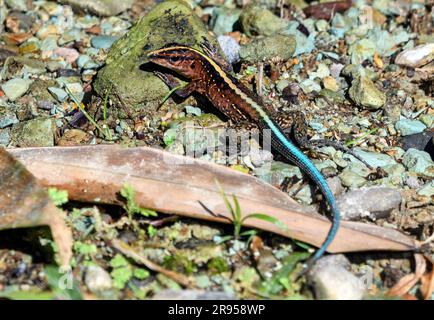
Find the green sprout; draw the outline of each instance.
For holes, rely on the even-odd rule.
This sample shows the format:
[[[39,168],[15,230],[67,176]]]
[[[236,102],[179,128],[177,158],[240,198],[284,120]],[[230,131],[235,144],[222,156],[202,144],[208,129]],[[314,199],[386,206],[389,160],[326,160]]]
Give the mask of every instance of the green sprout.
[[[71,91],[68,87],[69,86],[65,86],[65,89],[66,91],[70,96],[73,101],[77,106],[90,123],[92,123],[97,129],[104,137],[105,139],[110,140],[111,136],[107,136],[105,131],[102,127],[98,125],[94,119],[90,116],[84,108],[82,104],[77,98]]]
[[[158,107],[157,110],[160,109],[173,93],[174,92],[187,86],[189,84],[187,83],[183,84],[181,84],[171,89],[164,97],[162,101]]]
[[[136,203],[135,196],[136,193],[132,186],[125,184],[120,191],[120,194],[125,198],[126,202],[126,203],[123,207],[131,219],[134,214],[139,214],[146,217],[153,216],[157,216],[157,214],[154,210],[146,209],[141,207]]]
[[[374,128],[374,129],[369,130],[366,132],[361,136],[356,139],[350,140],[346,142],[345,141],[345,146],[349,147],[353,145],[356,145],[368,136],[374,133],[378,130],[378,128]]]
[[[103,119],[104,123],[103,128],[105,130],[105,134],[104,134],[108,139],[110,141],[112,140],[112,136],[107,122],[107,108],[109,93],[109,91],[107,91],[104,99],[103,110]]]
[[[272,223],[282,229],[287,231],[288,230],[285,224],[278,219],[269,215],[262,213],[253,213],[246,215],[243,217],[241,212],[241,208],[238,200],[236,196],[232,195],[233,204],[232,205],[221,186],[217,180],[215,180],[227,208],[231,215],[231,219],[234,226],[234,232],[233,236],[236,240],[243,236],[252,236],[256,234],[256,230],[249,230],[242,232],[241,231],[244,222],[249,219],[257,219]]]

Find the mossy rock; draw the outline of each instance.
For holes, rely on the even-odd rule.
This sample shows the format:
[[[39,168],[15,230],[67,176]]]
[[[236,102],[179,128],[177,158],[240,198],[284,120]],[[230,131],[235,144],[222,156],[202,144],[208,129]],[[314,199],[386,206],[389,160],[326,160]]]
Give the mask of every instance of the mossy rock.
[[[168,0],[155,6],[149,13],[144,16],[132,27],[130,31],[117,41],[112,47],[108,55],[105,66],[99,72],[94,87],[97,93],[103,98],[108,91],[111,98],[119,108],[111,111],[116,118],[135,118],[141,115],[153,113],[169,91],[168,87],[150,71],[145,71],[142,64],[147,63],[145,53],[159,48],[169,43],[176,43],[188,45],[198,48],[204,37],[208,39],[212,44],[216,45],[215,40],[211,39],[206,28],[198,16],[194,14],[190,6],[185,2],[178,0]]]

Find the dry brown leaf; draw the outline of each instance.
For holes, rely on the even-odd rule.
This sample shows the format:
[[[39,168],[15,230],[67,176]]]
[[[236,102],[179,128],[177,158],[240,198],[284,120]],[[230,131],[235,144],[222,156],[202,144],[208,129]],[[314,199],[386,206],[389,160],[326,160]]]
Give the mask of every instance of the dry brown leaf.
[[[245,226],[265,230],[296,239],[318,246],[322,244],[330,228],[330,220],[299,205],[286,194],[257,178],[214,164],[196,159],[173,155],[163,151],[151,148],[125,148],[113,145],[107,146],[100,145],[81,147],[13,149],[9,150],[46,186],[54,186],[68,191],[70,199],[80,201],[97,203],[122,204],[118,192],[126,182],[136,190],[136,201],[143,207],[166,213],[213,221],[228,223],[231,216],[228,212],[215,181],[218,180],[227,195],[235,194],[240,204],[243,215],[259,212],[272,216],[286,225],[287,229],[283,229],[274,223],[256,219],[245,219]],[[329,252],[348,252],[381,250],[408,251],[420,247],[416,241],[395,230],[372,225],[354,222],[343,222],[334,241],[329,248]],[[207,211],[200,203],[205,204]]]
[[[405,297],[411,289],[415,285],[420,281],[426,270],[426,262],[424,256],[421,254],[414,254],[415,262],[416,266],[415,267],[415,272],[407,275],[403,277],[388,291],[387,295],[390,296]]]
[[[72,255],[72,235],[70,230],[66,225],[64,219],[66,214],[54,205],[47,193],[37,182],[30,172],[20,163],[16,160],[4,149],[0,147],[0,230],[48,225],[50,227],[53,238],[58,247],[60,261],[62,265],[67,266]]]
[[[431,266],[431,272],[427,274],[424,275],[421,279],[421,291],[423,296],[425,300],[427,300],[431,299],[434,289],[434,264],[432,258],[425,254],[425,258],[430,262]]]

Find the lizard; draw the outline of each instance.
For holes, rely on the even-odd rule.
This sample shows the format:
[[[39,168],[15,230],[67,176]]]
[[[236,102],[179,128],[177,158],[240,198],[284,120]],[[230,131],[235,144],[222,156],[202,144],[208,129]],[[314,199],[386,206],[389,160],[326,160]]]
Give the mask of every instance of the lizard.
[[[181,88],[177,79],[170,73],[154,70],[155,74],[161,78],[171,89],[178,88],[175,92],[178,96],[185,98],[194,92],[206,97],[217,109],[235,123],[246,125],[251,128],[267,129],[271,131],[271,148],[289,161],[297,165],[303,173],[316,183],[329,206],[333,217],[332,225],[322,245],[314,254],[308,263],[309,267],[324,254],[334,239],[340,224],[340,212],[333,194],[322,174],[302,151],[293,142],[290,136],[291,131],[297,143],[303,146],[307,146],[306,135],[306,125],[301,113],[292,116],[277,114],[271,106],[263,104],[260,98],[237,80],[231,74],[231,67],[207,41],[201,45],[202,51],[187,45],[177,44],[169,44],[159,49],[147,52],[148,61],[189,81],[187,85]],[[363,160],[344,146],[335,142],[329,144],[343,149],[364,162]]]

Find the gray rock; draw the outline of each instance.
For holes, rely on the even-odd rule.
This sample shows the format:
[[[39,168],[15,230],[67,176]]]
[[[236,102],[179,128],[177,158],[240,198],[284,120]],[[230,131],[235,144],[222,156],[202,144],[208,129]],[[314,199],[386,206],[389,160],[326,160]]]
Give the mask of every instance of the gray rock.
[[[276,88],[281,94],[285,88],[289,86],[288,85],[291,83],[289,81],[285,79],[282,79],[278,81],[276,85]]]
[[[328,184],[331,191],[332,191],[333,195],[337,196],[343,193],[344,189],[342,185],[341,181],[339,177],[335,176],[336,177],[328,178],[327,180],[327,184]]]
[[[403,118],[396,122],[395,126],[396,130],[400,131],[402,136],[407,136],[423,132],[426,128],[426,126],[420,121],[416,120],[412,120],[405,118]]]
[[[26,93],[28,90],[32,81],[26,79],[16,78],[8,81],[1,86],[2,89],[6,96],[10,101],[14,101]]]
[[[87,267],[85,275],[85,283],[89,290],[94,293],[99,293],[111,289],[113,285],[111,277],[109,273],[105,270],[99,266],[95,265],[91,265]]]
[[[396,177],[402,177],[403,173],[406,171],[405,167],[401,164],[400,163],[396,163],[396,164],[384,166],[382,167],[387,174],[391,177],[395,176]]]
[[[367,180],[363,177],[359,175],[352,171],[347,167],[339,174],[339,178],[341,179],[342,185],[351,189],[355,189],[359,188],[363,186],[367,183]]]
[[[416,189],[420,188],[421,184],[417,176],[412,175],[408,175],[405,180],[405,182],[408,187],[412,189]]]
[[[101,49],[109,49],[118,38],[119,37],[104,35],[100,35],[102,36],[96,36],[91,39],[91,44],[94,48]]]
[[[295,176],[301,180],[302,176],[300,169],[297,167],[283,162],[277,161],[273,161],[270,167],[266,166],[261,167],[254,170],[255,175],[259,178],[273,185],[280,185],[285,178],[290,178]]]
[[[220,292],[216,291],[210,292],[211,291],[191,290],[182,290],[166,289],[157,293],[153,298],[155,300],[233,300],[237,298],[231,294],[221,291]]]
[[[417,173],[422,176],[430,177],[434,177],[434,163],[430,156],[427,152],[421,151],[413,148],[409,148],[403,156],[402,162],[407,169],[411,172]]]
[[[395,63],[399,65],[403,65],[408,67],[417,68],[426,64],[434,60],[434,43],[426,43],[413,48],[406,49],[399,54],[398,55],[395,60]]]
[[[114,16],[130,8],[133,4],[135,0],[121,0],[123,1],[115,0],[95,0],[91,1],[85,0],[59,0],[61,3],[70,5],[74,8],[78,8],[82,10],[89,11],[97,15],[104,16]]]
[[[308,94],[312,92],[320,92],[321,90],[321,85],[317,82],[315,80],[309,79],[305,79],[300,83],[300,87],[301,87],[304,93]]]
[[[253,148],[249,151],[249,156],[252,164],[256,167],[260,167],[264,165],[265,163],[270,162],[273,160],[273,155],[270,151],[261,149]]]
[[[52,35],[48,35],[41,43],[40,48],[42,51],[53,51],[58,48],[57,40],[57,36]]]
[[[55,122],[51,119],[36,119],[22,122],[21,122],[13,126],[12,131],[12,139],[14,143],[18,146],[23,147],[50,147],[54,146],[54,133],[56,129]]]
[[[175,140],[169,145],[165,148],[165,150],[173,154],[180,155],[185,155],[185,151],[184,146],[182,142],[178,140]]]
[[[341,211],[342,218],[348,220],[356,220],[368,216],[373,219],[380,218],[384,218],[388,216],[392,210],[398,207],[402,199],[400,194],[397,189],[382,187],[372,187],[368,188],[364,188],[348,192],[338,198],[337,203]]]
[[[300,190],[298,185],[294,185],[289,191],[290,194],[294,194],[294,198],[298,200],[302,203],[306,205],[308,205],[312,204],[314,194],[313,194],[311,186],[309,184],[305,184]]]
[[[21,73],[24,74],[44,74],[46,71],[46,64],[43,62],[36,59],[28,58],[19,56],[11,58],[13,59],[13,63],[17,64],[17,66],[22,67]]]
[[[242,14],[240,16],[240,21],[243,31],[249,36],[256,35],[260,35],[269,36],[274,34],[284,29],[288,26],[287,22],[273,14],[271,11],[257,6],[252,6],[243,10]]]
[[[430,114],[424,114],[419,117],[419,120],[429,128],[433,128],[434,124],[434,115]]]
[[[366,77],[371,80],[374,81],[378,79],[378,75],[373,71],[368,69],[363,68],[361,65],[347,64],[346,66],[342,68],[341,72],[343,76],[353,78],[351,79],[356,79],[356,78],[361,76]]]
[[[431,180],[431,181],[427,183],[418,190],[417,193],[420,195],[428,197],[433,197],[434,195],[434,180]],[[0,135],[1,137],[1,133]]]
[[[405,136],[405,137],[401,139],[402,145],[404,150],[407,150],[411,148],[415,148],[415,149],[427,151],[427,150],[432,149],[432,147],[430,148],[431,141],[434,136],[434,131],[427,131],[429,130],[422,132],[417,134]]]
[[[396,161],[391,157],[386,154],[365,151],[359,148],[354,148],[354,150],[358,156],[359,156],[370,165],[375,168],[378,167],[383,167],[396,164]],[[345,155],[345,157],[349,157],[355,161],[355,162],[359,162],[359,161],[350,155]]]
[[[10,130],[11,132],[10,128],[6,128],[4,129],[0,129],[0,147],[6,147],[9,145],[11,137]]]
[[[232,32],[234,24],[238,21],[241,11],[242,10],[232,8],[228,8],[223,6],[224,7],[218,7],[213,10],[212,17],[210,23],[215,34],[219,36],[229,32]]]
[[[12,108],[4,106],[0,106],[0,129],[4,128],[19,122],[15,112],[10,109]]]
[[[240,51],[240,58],[246,61],[250,62],[254,62],[265,61],[278,57],[284,60],[291,58],[296,48],[296,42],[294,36],[279,35],[275,35],[264,38],[257,38],[248,44],[241,46]]]
[[[352,100],[358,105],[362,107],[366,108],[370,110],[376,110],[384,106],[386,101],[386,97],[384,93],[379,90],[375,85],[368,77],[364,76],[360,76],[355,78],[352,82],[352,86],[349,90],[349,94]]]
[[[26,11],[27,9],[27,3],[29,3],[25,0],[6,0],[5,2],[7,6],[11,9],[21,11]]]
[[[90,61],[91,61],[91,60],[90,56],[86,55],[80,55],[80,56],[77,60],[77,66],[80,68],[84,68],[86,64]]]
[[[348,53],[350,54],[351,58],[351,63],[356,65],[360,65],[364,60],[372,58],[376,51],[376,47],[374,43],[370,40],[365,38],[357,41],[352,44],[349,48]]]
[[[68,93],[64,90],[60,88],[56,87],[49,87],[48,90],[53,96],[55,98],[60,102],[61,102],[65,101],[68,96]]]
[[[313,286],[315,295],[316,298],[322,300],[361,300],[365,294],[366,288],[364,282],[349,271],[348,270],[350,263],[345,257],[346,256],[339,254],[341,255],[332,255],[324,257],[318,260],[308,273],[308,282]]]
[[[217,38],[217,39],[222,50],[228,62],[232,64],[239,62],[240,58],[239,53],[240,49],[240,45],[238,43],[233,37],[229,36],[222,35]]]

